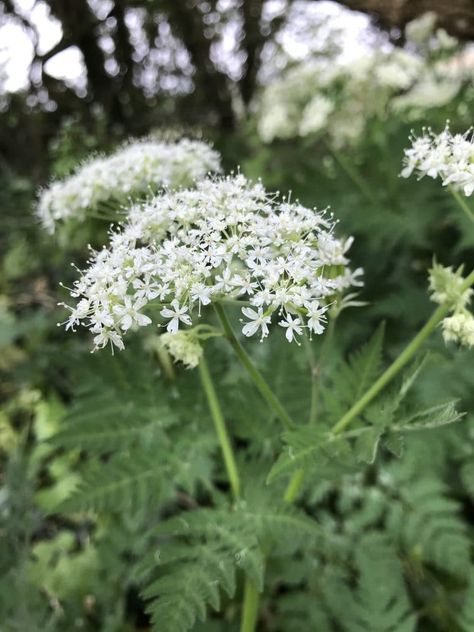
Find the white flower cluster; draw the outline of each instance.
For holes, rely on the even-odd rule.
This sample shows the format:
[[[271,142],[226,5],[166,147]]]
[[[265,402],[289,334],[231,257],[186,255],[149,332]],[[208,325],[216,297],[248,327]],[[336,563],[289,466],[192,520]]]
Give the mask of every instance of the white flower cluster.
[[[427,175],[432,178],[440,178],[444,186],[450,185],[457,190],[462,190],[466,196],[471,196],[474,191],[474,141],[472,129],[463,134],[451,134],[447,125],[443,132],[437,135],[433,133],[431,129],[427,129],[422,137],[412,137],[412,146],[405,150],[404,168],[400,174],[404,177],[408,177],[415,171],[420,178]]]
[[[97,158],[87,162],[72,176],[62,181],[53,182],[50,187],[41,192],[37,210],[42,225],[53,234],[57,222],[73,218],[83,222],[87,215],[87,211],[95,208],[102,203],[113,202],[125,202],[130,198],[148,193],[150,189],[183,187],[192,185],[194,181],[202,179],[211,172],[220,172],[220,155],[204,142],[186,139],[182,139],[176,142],[162,142],[145,140],[129,143],[111,156]]]
[[[456,47],[458,43],[457,39],[451,36],[443,28],[436,28],[438,19],[437,14],[432,11],[428,11],[408,23],[405,28],[405,36],[407,41],[416,45],[420,48],[428,48],[432,50],[450,50]]]
[[[258,118],[258,130],[263,141],[270,142],[277,138],[284,139],[324,132],[334,146],[339,147],[356,142],[363,134],[367,121],[372,117],[394,111],[410,114],[410,118],[415,118],[431,107],[438,107],[450,101],[471,77],[464,67],[456,64],[451,65],[436,52],[445,46],[441,30],[434,32],[435,22],[428,16],[422,23],[411,25],[413,34],[423,39],[422,46],[419,42],[406,49],[395,48],[390,50],[379,47],[358,58],[340,58],[306,62],[292,67],[281,77],[266,87],[262,95]]]
[[[194,189],[165,193],[142,204],[134,204],[120,232],[112,233],[109,247],[93,255],[89,265],[70,293],[78,302],[70,311],[67,329],[83,323],[95,334],[95,347],[102,347],[109,343],[123,349],[122,336],[127,330],[151,324],[152,318],[142,312],[157,307],[169,334],[176,334],[182,325],[191,326],[200,315],[202,307],[219,300],[243,301],[242,313],[246,318],[241,332],[248,337],[259,332],[261,338],[267,337],[273,317],[283,327],[290,342],[307,329],[310,334],[323,332],[327,307],[346,288],[360,285],[361,270],[350,271],[346,254],[353,239],[339,240],[333,234],[334,222],[322,212],[270,197],[260,183],[253,184],[240,174],[223,178],[202,180]]]
[[[474,316],[467,308],[474,292],[471,288],[463,289],[462,267],[455,271],[450,267],[443,267],[435,262],[429,276],[429,287],[431,294],[431,299],[435,302],[441,304],[450,303],[452,314],[444,319],[442,323],[443,337],[446,342],[454,342],[470,348],[474,346]]]

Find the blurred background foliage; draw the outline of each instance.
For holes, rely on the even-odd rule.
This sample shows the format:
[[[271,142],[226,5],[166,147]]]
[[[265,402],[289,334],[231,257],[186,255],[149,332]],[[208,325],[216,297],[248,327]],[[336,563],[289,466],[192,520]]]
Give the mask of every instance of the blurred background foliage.
[[[33,213],[38,187],[70,173],[90,152],[108,152],[128,137],[167,130],[211,140],[223,156],[225,171],[236,169],[310,206],[331,207],[340,221],[339,232],[355,236],[351,260],[366,271],[362,297],[369,305],[342,314],[327,371],[336,371],[338,362],[367,340],[380,322],[386,321],[386,359],[392,359],[430,313],[426,273],[434,255],[445,265],[474,267],[474,234],[454,202],[435,181],[398,178],[410,130],[427,124],[440,131],[448,117],[455,131],[470,127],[474,105],[472,78],[449,103],[423,111],[416,119],[384,112],[370,118],[362,135],[354,145],[335,150],[322,136],[295,137],[264,144],[258,135],[257,113],[261,89],[294,63],[284,45],[289,33],[305,39],[305,54],[328,60],[344,43],[344,24],[356,14],[313,12],[318,2],[253,0],[227,1],[46,0],[38,2],[61,27],[61,36],[51,50],[43,50],[31,8],[13,0],[0,1],[0,25],[15,23],[31,38],[33,53],[26,85],[14,93],[0,88],[0,630],[7,632],[74,630],[122,632],[149,629],[150,622],[140,590],[139,559],[154,543],[147,529],[162,517],[215,500],[222,493],[221,472],[205,406],[194,387],[194,374],[179,369],[181,384],[169,389],[155,359],[137,338],[132,371],[125,355],[115,359],[90,355],[88,334],[68,335],[55,323],[62,320],[60,280],[69,286],[76,274],[68,262],[84,263],[89,240],[99,243],[106,229],[91,225],[52,238],[41,230]],[[391,573],[394,582],[402,582],[418,618],[417,631],[474,631],[472,540],[474,509],[474,365],[471,352],[444,346],[438,333],[427,343],[433,354],[416,393],[421,400],[459,399],[461,410],[469,411],[462,423],[412,440],[401,460],[385,456],[358,472],[325,481],[308,479],[304,507],[341,540],[314,555],[310,576],[299,556],[274,562],[268,572],[270,585],[259,630],[367,630],[342,620],[335,598],[356,572],[374,587]],[[125,421],[146,425],[155,414],[163,418],[174,453],[188,468],[171,479],[164,468],[154,471],[152,493],[136,488],[134,504],[125,493],[91,502],[94,511],[52,512],[78,485],[91,486],[105,474],[84,474],[84,463],[114,460],[109,451],[82,445],[79,437],[50,442],[78,414],[85,396],[99,398],[93,424],[119,423],[115,412],[107,413],[107,398],[121,402]],[[216,378],[233,433],[249,462],[247,477],[262,477],[275,455],[274,424],[226,353],[213,344]],[[404,46],[404,25],[428,9],[436,12],[438,22],[449,34],[467,42],[474,37],[474,14],[469,0],[382,2],[354,1],[340,3],[371,15],[364,46]],[[294,375],[305,374],[293,350],[276,341],[268,353],[256,344],[254,352],[262,367],[275,367],[268,379],[278,382],[277,366],[294,367]],[[48,73],[48,60],[73,46],[80,50],[84,73],[75,85]],[[228,602],[223,613],[195,630],[236,630],[236,607]],[[305,379],[298,379],[283,395],[296,412],[304,399]],[[363,583],[347,597],[346,609],[354,613],[364,600]],[[173,441],[174,427],[188,421],[192,412],[188,444]],[[376,551],[380,562],[379,576],[364,577],[367,561]],[[351,560],[352,570],[330,564],[339,555]],[[128,445],[120,448],[117,470],[123,471]],[[393,570],[393,550],[401,557],[403,567]],[[149,457],[159,463],[159,451]]]

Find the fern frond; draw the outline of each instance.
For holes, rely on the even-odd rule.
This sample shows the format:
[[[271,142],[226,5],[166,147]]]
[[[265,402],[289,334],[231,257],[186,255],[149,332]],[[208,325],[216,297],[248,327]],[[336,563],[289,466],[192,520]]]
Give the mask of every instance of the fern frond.
[[[62,512],[68,512],[81,510],[110,511],[125,510],[130,511],[146,505],[153,495],[157,495],[163,482],[163,465],[157,460],[156,455],[138,452],[132,455],[116,455],[105,465],[97,461],[90,464],[82,474],[81,483],[71,496],[66,499],[58,509]]]
[[[418,481],[413,481],[411,485],[401,490],[402,505],[394,504],[389,511],[388,527],[396,537],[400,539],[402,545],[410,556],[460,577],[467,572],[471,543],[465,524],[461,518],[459,504],[446,496],[447,488],[436,478],[426,478]]]
[[[160,539],[173,537],[172,545],[165,539],[160,549],[160,564],[156,569],[156,554],[145,563],[145,570],[150,574],[158,572],[159,576],[144,591],[144,597],[151,600],[149,611],[158,632],[184,632],[192,627],[197,620],[205,621],[207,605],[218,610],[220,603],[219,593],[222,588],[231,598],[235,594],[237,569],[242,569],[261,590],[263,585],[264,550],[287,555],[299,548],[307,547],[322,534],[316,523],[294,508],[280,504],[268,511],[265,503],[256,508],[251,502],[241,501],[234,509],[200,509],[173,518],[159,525],[153,530],[153,534]]]
[[[344,632],[415,632],[416,618],[408,599],[401,565],[392,546],[382,534],[372,533],[363,538],[356,550],[354,563],[359,576],[356,588],[352,590],[347,580],[337,575],[323,585],[323,592],[328,608]]]
[[[273,465],[266,480],[269,484],[282,475],[290,473],[302,468],[320,473],[326,472],[339,475],[356,470],[357,463],[346,435],[335,436],[314,425],[306,425],[283,435],[283,440],[286,445],[285,451],[281,453],[277,460]]]

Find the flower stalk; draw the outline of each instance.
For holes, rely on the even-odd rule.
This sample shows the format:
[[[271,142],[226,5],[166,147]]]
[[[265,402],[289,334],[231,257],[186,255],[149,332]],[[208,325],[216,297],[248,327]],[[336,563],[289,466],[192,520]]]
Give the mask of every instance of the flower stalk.
[[[244,600],[241,625],[240,632],[253,632],[256,628],[260,599],[260,594],[257,587],[255,585],[251,580],[247,578],[244,587]]]
[[[474,223],[474,212],[470,208],[461,194],[455,189],[450,185],[448,185],[448,189],[457,203],[458,205],[472,223]]]
[[[236,337],[223,308],[219,303],[214,303],[214,308],[217,315],[223,328],[225,336],[242,364],[255,384],[260,393],[272,410],[282,422],[287,430],[293,428],[294,424],[290,417],[283,406],[260,373],[256,368],[248,355]]]
[[[206,360],[202,355],[198,366],[201,382],[203,387],[219,441],[226,469],[234,498],[236,501],[240,496],[241,488],[240,479],[229,435],[228,434],[223,414]]]
[[[404,350],[380,377],[348,411],[343,416],[332,428],[332,434],[338,434],[344,430],[373,400],[380,392],[399,372],[410,360],[429,336],[449,312],[452,308],[451,302],[445,302],[436,309],[430,318]],[[461,291],[469,288],[474,282],[474,270],[466,279],[461,287]]]
[[[234,500],[239,500],[241,493],[241,486],[240,479],[229,435],[228,434],[223,415],[217,396],[207,363],[203,355],[198,365],[202,385],[207,398],[208,403],[220,444],[222,453]],[[258,590],[253,581],[246,577],[244,585],[244,597],[242,611],[241,628],[241,632],[254,632],[258,614],[260,596]]]

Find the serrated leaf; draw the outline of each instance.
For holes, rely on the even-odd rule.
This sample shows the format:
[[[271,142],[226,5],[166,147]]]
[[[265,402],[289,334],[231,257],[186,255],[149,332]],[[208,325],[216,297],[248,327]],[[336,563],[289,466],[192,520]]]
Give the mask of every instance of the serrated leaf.
[[[267,483],[270,483],[283,474],[302,468],[313,468],[322,467],[330,462],[339,465],[346,471],[355,465],[352,449],[344,435],[335,435],[312,426],[305,426],[284,434],[283,439],[286,444],[286,450],[281,454],[273,465],[267,477]]]
[[[355,451],[357,460],[363,462],[370,464],[374,463],[382,434],[382,431],[376,428],[373,428],[359,435],[355,443]]]
[[[399,433],[389,432],[384,436],[383,440],[383,444],[386,449],[398,458],[402,457],[404,449],[404,439],[403,435]]]
[[[408,371],[404,374],[400,391],[400,401],[405,398],[409,391],[412,387],[418,378],[423,369],[424,369],[430,354],[426,353],[414,362]]]
[[[448,402],[417,411],[406,417],[400,421],[394,426],[394,430],[401,431],[413,431],[417,430],[435,428],[457,422],[465,415],[457,411],[456,406],[457,400]]]

